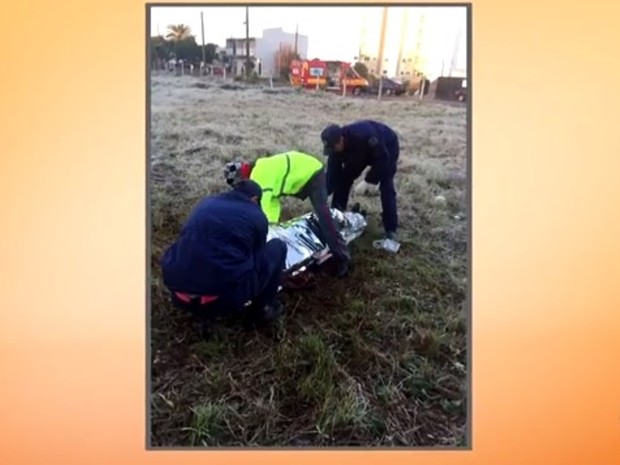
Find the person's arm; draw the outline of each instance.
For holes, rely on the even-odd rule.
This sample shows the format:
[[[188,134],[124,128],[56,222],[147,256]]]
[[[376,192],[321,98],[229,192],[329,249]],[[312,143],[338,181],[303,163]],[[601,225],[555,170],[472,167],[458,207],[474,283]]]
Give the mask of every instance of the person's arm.
[[[261,186],[262,192],[262,197],[260,203],[261,209],[266,216],[269,223],[276,223],[280,220],[281,206],[277,193],[273,191],[276,187],[277,178],[274,178],[273,174],[265,169],[261,169],[255,168],[252,172],[250,179],[256,182]]]
[[[368,148],[370,152],[370,163],[371,167],[365,176],[365,180],[368,184],[377,185],[386,175],[389,169],[389,153],[383,139],[376,134],[372,134],[368,140]]]
[[[281,205],[278,197],[274,196],[272,188],[268,188],[263,190],[261,201],[261,207],[269,223],[276,223],[279,221],[281,212]]]
[[[341,182],[343,173],[342,172],[342,163],[338,159],[336,155],[330,155],[328,159],[326,175],[326,179],[327,195],[329,196],[333,194],[336,189],[337,182]]]
[[[268,220],[263,211],[259,210],[256,215],[255,228],[255,253],[261,250],[265,245],[267,241],[268,229]]]

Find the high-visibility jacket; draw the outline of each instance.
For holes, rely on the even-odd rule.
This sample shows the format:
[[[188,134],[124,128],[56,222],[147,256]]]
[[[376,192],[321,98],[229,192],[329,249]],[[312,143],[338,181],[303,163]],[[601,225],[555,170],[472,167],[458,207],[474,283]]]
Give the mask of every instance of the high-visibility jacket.
[[[315,157],[305,153],[294,151],[290,151],[261,158],[257,160],[251,172],[250,179],[258,183],[262,189],[261,207],[270,223],[277,223],[280,217],[281,207],[279,197],[284,196],[293,196],[299,193],[318,171],[323,168],[323,163]]]

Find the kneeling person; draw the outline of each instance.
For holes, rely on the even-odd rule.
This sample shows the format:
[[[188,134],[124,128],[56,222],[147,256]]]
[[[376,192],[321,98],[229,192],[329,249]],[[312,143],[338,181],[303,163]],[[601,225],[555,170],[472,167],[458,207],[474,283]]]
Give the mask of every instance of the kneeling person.
[[[256,182],[246,180],[235,185],[232,191],[208,197],[202,200],[193,211],[183,228],[177,241],[166,250],[161,260],[164,284],[172,293],[172,299],[175,305],[186,309],[206,322],[218,316],[229,316],[241,313],[247,301],[252,301],[251,309],[256,322],[266,322],[275,319],[281,311],[277,296],[285,263],[287,248],[285,243],[277,238],[267,242],[268,220],[260,208],[261,188]]]
[[[303,200],[309,198],[328,246],[337,264],[336,275],[342,277],[349,271],[350,255],[346,244],[337,230],[327,202],[326,174],[322,163],[317,158],[305,153],[293,151],[258,158],[254,163],[240,162],[228,163],[225,168],[226,180],[228,184],[233,185],[241,179],[250,179],[258,183],[262,189],[262,198],[260,204],[270,223],[276,223],[280,220],[281,205],[279,200],[281,196],[292,196]]]

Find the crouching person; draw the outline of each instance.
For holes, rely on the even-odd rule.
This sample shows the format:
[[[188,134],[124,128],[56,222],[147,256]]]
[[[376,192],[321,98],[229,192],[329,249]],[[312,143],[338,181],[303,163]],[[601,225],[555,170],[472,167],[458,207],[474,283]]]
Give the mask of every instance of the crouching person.
[[[262,191],[258,184],[249,179],[236,184],[231,191],[205,198],[195,208],[183,228],[177,241],[166,250],[161,260],[164,284],[171,292],[172,301],[176,306],[187,310],[202,321],[204,330],[216,317],[243,316],[246,322],[259,325],[275,320],[281,312],[281,305],[277,297],[287,251],[286,243],[278,239],[267,241],[268,221],[260,206]],[[244,305],[249,301],[253,302],[248,308]]]

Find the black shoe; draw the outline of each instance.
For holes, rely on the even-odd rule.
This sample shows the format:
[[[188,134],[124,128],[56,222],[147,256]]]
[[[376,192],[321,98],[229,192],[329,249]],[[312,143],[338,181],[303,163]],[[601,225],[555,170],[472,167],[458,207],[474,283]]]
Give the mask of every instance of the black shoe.
[[[282,303],[278,300],[271,304],[264,307],[260,316],[260,320],[266,323],[270,323],[278,319],[282,312]]]
[[[253,329],[262,327],[271,323],[278,319],[282,311],[282,305],[278,300],[273,304],[264,306],[260,309],[253,309],[248,313],[243,325],[247,329]]]

